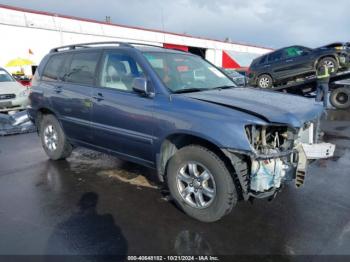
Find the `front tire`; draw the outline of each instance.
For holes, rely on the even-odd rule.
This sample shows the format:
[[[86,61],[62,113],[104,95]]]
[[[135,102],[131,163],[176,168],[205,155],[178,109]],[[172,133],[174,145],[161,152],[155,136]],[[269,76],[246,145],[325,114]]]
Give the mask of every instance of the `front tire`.
[[[213,152],[201,146],[191,145],[182,148],[170,159],[167,169],[167,181],[170,192],[175,202],[185,213],[194,218],[203,222],[213,222],[218,220],[230,212],[237,202],[237,192],[231,175],[224,162]]]
[[[271,88],[273,85],[273,80],[271,76],[266,74],[262,74],[264,75],[259,76],[257,82],[257,86],[260,88]]]
[[[68,141],[64,132],[60,124],[55,116],[51,114],[48,114],[43,116],[40,122],[40,132],[39,132],[41,140],[42,145],[46,153],[50,159],[55,160],[65,159],[65,158],[69,157],[72,151],[72,146]]]
[[[330,68],[333,68],[334,70],[333,74],[334,73],[337,73],[339,68],[339,64],[338,64],[337,60],[331,57],[326,57],[322,59],[321,59],[318,65],[325,65]]]

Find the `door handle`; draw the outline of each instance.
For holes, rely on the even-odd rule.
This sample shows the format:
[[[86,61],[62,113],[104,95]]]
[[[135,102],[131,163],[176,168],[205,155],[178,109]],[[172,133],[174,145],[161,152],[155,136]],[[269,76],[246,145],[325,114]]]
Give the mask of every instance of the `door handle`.
[[[272,65],[264,65],[264,68],[270,67]]]
[[[286,60],[286,62],[292,62],[293,60],[294,59],[290,59]]]
[[[97,94],[92,96],[92,98],[98,101],[100,101],[104,100],[103,94],[101,93],[97,93]]]
[[[62,90],[62,86],[56,86],[55,85],[54,90],[56,93],[60,93],[64,90]]]

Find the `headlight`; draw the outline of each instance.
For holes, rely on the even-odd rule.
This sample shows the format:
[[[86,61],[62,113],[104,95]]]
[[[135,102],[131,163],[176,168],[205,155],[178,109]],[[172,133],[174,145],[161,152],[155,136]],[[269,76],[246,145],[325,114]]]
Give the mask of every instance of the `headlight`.
[[[340,51],[341,50],[345,50],[345,47],[343,46],[339,46],[335,47],[335,50]]]
[[[272,125],[268,126],[253,125],[249,125],[245,127],[245,129],[248,139],[251,145],[258,154],[267,154],[277,150],[280,151],[284,151],[292,149],[294,145],[294,141],[296,137],[296,130],[290,128],[286,126],[276,126]]]

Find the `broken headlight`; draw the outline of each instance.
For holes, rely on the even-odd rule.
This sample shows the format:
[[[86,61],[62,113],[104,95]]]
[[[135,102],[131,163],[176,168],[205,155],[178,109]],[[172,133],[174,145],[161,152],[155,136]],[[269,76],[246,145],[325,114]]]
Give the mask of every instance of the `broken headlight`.
[[[295,131],[286,126],[275,126],[273,125],[269,126],[247,125],[245,129],[247,137],[251,145],[255,151],[259,155],[263,155],[291,150],[293,148],[294,144],[295,135]]]

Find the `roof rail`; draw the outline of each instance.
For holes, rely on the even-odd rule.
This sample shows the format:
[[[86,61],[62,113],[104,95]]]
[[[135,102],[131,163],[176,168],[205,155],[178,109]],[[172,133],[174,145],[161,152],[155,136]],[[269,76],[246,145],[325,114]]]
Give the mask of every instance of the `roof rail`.
[[[110,41],[107,41],[103,42],[95,42],[85,43],[75,44],[63,46],[57,47],[50,50],[50,53],[62,51],[67,50],[73,50],[79,48],[87,48],[96,45],[117,45],[121,46],[132,47],[131,45],[125,42]]]
[[[128,44],[133,45],[149,46],[152,47],[163,48],[171,50],[175,50],[176,51],[188,53],[188,51],[180,50],[182,49],[170,48],[166,48],[163,46],[155,45],[151,44],[137,43],[131,42],[127,42]]]
[[[51,53],[68,50],[72,50],[80,48],[86,48],[97,45],[117,45],[126,47],[130,47],[134,48],[133,44],[134,45],[138,45],[155,47],[162,48],[164,48],[162,46],[152,45],[153,44],[135,43],[126,42],[110,41],[105,41],[103,42],[95,42],[85,43],[75,44],[57,47],[50,50],[50,54]]]
[[[131,45],[136,45],[147,46],[151,47],[164,48],[164,47],[160,45],[148,44],[144,43],[130,42],[126,42]]]

